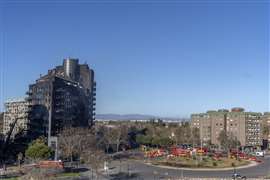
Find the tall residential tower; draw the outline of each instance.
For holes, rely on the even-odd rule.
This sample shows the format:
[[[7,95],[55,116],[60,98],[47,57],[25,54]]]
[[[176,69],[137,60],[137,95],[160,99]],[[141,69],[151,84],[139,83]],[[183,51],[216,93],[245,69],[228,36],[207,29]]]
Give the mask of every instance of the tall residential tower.
[[[33,131],[33,137],[42,134],[46,136],[55,136],[65,127],[87,127],[92,125],[95,119],[95,107],[96,83],[94,79],[94,71],[86,64],[80,64],[78,59],[66,58],[61,66],[57,66],[53,69],[49,70],[47,74],[36,80],[36,83],[30,85],[28,93],[29,97],[29,101],[32,107],[29,116],[30,127]]]

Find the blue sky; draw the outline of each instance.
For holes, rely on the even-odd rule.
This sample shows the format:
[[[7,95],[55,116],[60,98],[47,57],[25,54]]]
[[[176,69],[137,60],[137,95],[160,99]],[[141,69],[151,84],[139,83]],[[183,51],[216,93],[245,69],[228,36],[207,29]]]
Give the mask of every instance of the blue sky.
[[[2,110],[3,101],[8,98],[22,96],[28,88],[28,84],[33,83],[41,74],[45,74],[48,69],[60,64],[65,57],[78,57],[82,63],[86,62],[95,70],[97,85],[97,113],[136,113],[178,117],[185,117],[194,112],[203,112],[209,109],[228,108],[236,106],[244,107],[250,111],[269,111],[269,3],[262,1],[241,3],[242,1],[195,1],[171,1],[167,4],[163,1],[129,1],[125,3],[121,1],[104,1],[100,4],[95,1],[70,1],[66,0],[50,1],[11,0],[0,3],[1,19],[0,29],[1,33],[1,97],[0,101]]]

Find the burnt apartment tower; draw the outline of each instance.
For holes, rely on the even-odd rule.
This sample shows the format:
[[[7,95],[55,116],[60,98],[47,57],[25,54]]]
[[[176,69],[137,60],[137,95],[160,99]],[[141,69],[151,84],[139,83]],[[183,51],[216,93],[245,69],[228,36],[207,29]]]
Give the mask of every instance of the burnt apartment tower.
[[[49,137],[51,136],[55,136],[65,127],[87,127],[92,126],[95,119],[95,106],[96,84],[94,80],[94,71],[86,64],[79,64],[79,60],[69,58],[64,60],[62,66],[57,66],[53,69],[49,70],[47,74],[37,79],[35,84],[30,84],[28,93],[31,106],[30,117],[30,129],[33,137],[44,135]]]

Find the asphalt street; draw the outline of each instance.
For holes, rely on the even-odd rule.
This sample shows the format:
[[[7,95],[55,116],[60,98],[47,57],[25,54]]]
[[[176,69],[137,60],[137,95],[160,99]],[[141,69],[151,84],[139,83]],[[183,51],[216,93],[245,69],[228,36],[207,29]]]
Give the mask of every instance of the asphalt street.
[[[113,167],[111,171],[117,172],[116,171],[124,172],[128,174],[133,174],[135,177],[130,179],[159,179],[183,177],[198,178],[229,178],[233,175],[233,170],[228,170],[222,171],[224,170],[216,171],[218,170],[213,171],[209,170],[205,171],[188,170],[174,169],[164,168],[148,165],[138,161],[125,161],[121,162],[121,168],[121,170],[119,164],[120,162],[115,162],[110,166]],[[270,174],[270,156],[263,158],[263,162],[256,166],[241,169],[237,169],[236,172],[248,178],[260,178]]]

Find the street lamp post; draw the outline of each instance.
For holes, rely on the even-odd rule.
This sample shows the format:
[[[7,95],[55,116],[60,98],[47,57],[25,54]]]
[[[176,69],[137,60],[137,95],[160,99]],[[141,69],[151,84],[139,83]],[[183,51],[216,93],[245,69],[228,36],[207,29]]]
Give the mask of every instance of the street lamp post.
[[[203,144],[202,146],[203,142],[202,129],[202,124],[200,124],[200,141],[201,139],[200,144],[201,149],[200,149],[202,152],[202,148]],[[200,153],[200,161],[202,161],[202,153]]]
[[[183,173],[183,169],[181,169],[181,179],[183,180],[184,178]]]

